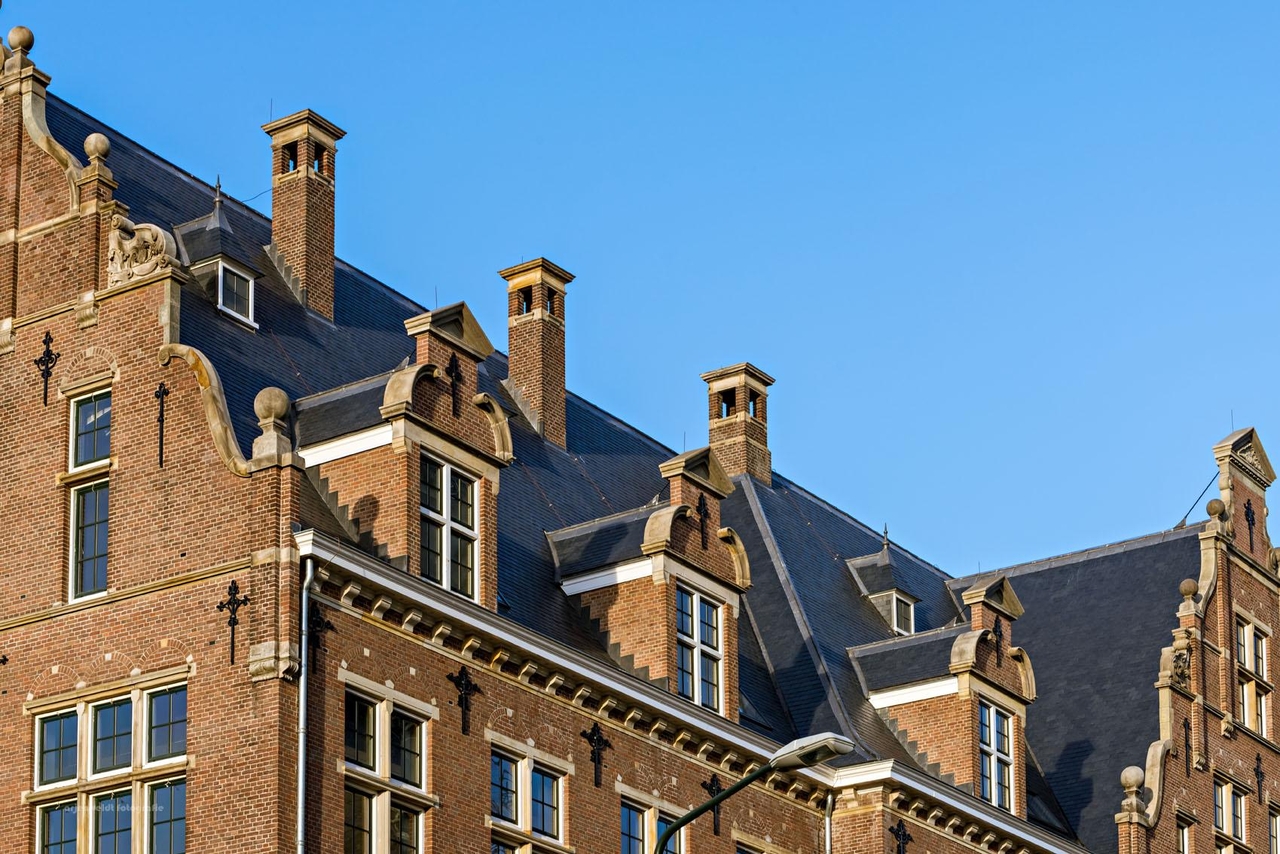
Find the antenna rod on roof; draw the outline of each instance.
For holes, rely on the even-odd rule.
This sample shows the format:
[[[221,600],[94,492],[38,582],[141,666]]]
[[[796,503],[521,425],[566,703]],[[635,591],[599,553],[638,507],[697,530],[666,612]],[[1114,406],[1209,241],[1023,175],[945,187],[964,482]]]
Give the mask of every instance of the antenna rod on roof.
[[[1174,528],[1176,530],[1185,527],[1190,514],[1195,508],[1218,476],[1216,472],[1211,478],[1209,482],[1180,521]]]
[[[269,122],[274,120],[273,103],[274,103],[273,98],[269,100]]]

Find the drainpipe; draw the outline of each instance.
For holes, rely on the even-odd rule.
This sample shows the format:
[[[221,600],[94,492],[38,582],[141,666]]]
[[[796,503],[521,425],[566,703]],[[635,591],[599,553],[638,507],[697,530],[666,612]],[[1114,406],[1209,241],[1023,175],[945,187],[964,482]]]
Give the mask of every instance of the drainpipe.
[[[310,588],[315,576],[315,560],[311,557],[304,558],[305,572],[300,599],[301,614],[300,629],[299,693],[298,730],[296,854],[305,854],[306,806],[306,787],[307,765],[306,759],[308,704],[308,676],[310,632]]]
[[[834,804],[834,792],[829,790],[826,800],[824,825],[825,823],[825,854],[832,854],[833,849],[832,830],[832,819]]]

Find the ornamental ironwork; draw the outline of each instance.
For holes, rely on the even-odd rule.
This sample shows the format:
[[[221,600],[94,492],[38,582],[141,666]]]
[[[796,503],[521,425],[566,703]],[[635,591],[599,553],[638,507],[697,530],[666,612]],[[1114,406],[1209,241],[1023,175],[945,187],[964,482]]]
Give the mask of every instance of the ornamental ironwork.
[[[240,607],[249,604],[249,596],[240,596],[240,589],[237,582],[234,578],[228,586],[227,599],[216,606],[219,612],[227,611],[229,615],[227,624],[230,630],[230,663],[234,665],[235,661],[236,635],[236,628],[239,622],[237,614]]]

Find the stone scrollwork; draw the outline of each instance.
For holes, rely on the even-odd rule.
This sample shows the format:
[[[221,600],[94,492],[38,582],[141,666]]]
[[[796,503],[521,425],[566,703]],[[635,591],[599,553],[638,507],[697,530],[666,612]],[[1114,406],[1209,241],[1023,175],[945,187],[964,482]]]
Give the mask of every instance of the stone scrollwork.
[[[121,216],[112,216],[112,228],[109,238],[108,261],[108,287],[120,286],[176,264],[177,247],[173,237],[158,226],[150,224],[134,224]]]

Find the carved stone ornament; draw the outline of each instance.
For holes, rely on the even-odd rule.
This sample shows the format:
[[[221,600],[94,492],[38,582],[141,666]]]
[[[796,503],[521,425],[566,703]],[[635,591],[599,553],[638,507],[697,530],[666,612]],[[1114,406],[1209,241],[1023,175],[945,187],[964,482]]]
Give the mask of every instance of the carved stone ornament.
[[[173,237],[158,226],[150,224],[136,225],[116,214],[112,219],[112,230],[109,237],[108,264],[108,287],[116,287],[169,267],[176,263],[177,248]]]
[[[1240,457],[1254,469],[1260,472],[1264,470],[1263,466],[1252,443],[1247,445],[1238,452]]]
[[[1188,650],[1183,649],[1175,651],[1173,658],[1171,676],[1172,683],[1177,687],[1187,689],[1190,683],[1190,654]]]

